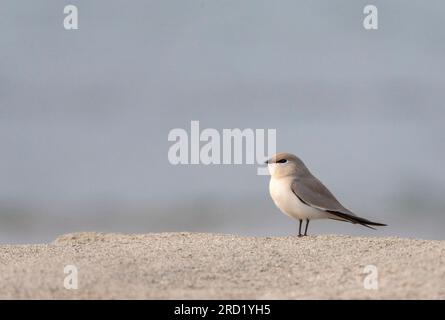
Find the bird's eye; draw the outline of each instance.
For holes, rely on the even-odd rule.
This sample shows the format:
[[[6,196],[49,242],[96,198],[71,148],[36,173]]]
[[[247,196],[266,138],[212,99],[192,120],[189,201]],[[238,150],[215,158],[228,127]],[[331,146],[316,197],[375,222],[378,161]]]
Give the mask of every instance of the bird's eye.
[[[287,159],[282,159],[278,161],[276,162],[278,163],[287,163]]]

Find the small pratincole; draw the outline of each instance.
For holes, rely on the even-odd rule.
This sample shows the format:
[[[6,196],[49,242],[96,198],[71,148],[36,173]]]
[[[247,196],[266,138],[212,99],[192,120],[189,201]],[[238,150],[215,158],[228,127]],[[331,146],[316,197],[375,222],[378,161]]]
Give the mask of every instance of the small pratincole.
[[[299,232],[298,236],[303,236],[301,229],[303,220],[306,220],[304,236],[306,236],[309,223],[311,219],[330,219],[349,222],[355,224],[359,224],[374,229],[370,226],[386,226],[385,224],[374,222],[357,216],[352,212],[343,206],[325,186],[315,177],[298,157],[289,153],[277,153],[266,162],[271,176],[269,187],[270,194],[276,206],[284,213],[290,217],[299,220]]]

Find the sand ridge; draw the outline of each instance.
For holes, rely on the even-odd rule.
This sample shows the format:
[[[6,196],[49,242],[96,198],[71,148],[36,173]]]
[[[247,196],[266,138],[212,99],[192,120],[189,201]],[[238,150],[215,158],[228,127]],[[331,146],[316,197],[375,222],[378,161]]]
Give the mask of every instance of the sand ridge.
[[[332,235],[311,236],[300,238],[295,236],[283,237],[249,237],[219,234],[189,233],[159,233],[135,235],[91,233],[64,234],[51,243],[35,245],[0,245],[0,298],[7,299],[249,299],[445,299],[445,241],[406,239],[393,237],[375,238]],[[364,268],[368,265],[376,266],[378,273],[378,290],[368,290],[364,288]],[[65,265],[75,265],[78,271],[78,290],[69,290],[64,287]]]

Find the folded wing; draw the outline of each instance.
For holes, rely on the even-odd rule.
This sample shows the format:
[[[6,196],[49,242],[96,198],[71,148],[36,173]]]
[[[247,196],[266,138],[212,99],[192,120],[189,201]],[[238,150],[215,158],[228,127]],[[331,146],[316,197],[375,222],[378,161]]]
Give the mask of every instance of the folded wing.
[[[356,224],[357,223],[365,226],[371,228],[370,225],[377,226],[385,226],[385,224],[377,223],[357,216],[352,212],[341,204],[335,197],[318,179],[311,175],[294,179],[291,187],[294,194],[305,204],[326,212],[332,215],[331,219],[346,221]]]

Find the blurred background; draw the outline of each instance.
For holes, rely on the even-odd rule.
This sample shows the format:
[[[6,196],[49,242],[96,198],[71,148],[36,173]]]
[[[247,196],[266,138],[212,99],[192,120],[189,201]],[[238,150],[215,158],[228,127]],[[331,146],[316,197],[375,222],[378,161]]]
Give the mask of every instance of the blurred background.
[[[445,220],[445,154],[443,129],[445,92],[445,29],[443,25],[445,6],[444,1],[371,1],[379,9],[379,30],[367,32],[362,25],[364,7],[369,1],[262,1],[258,0],[198,1],[115,1],[1,0],[0,21],[0,243],[35,243],[51,241],[58,235],[69,232],[88,231],[139,233],[173,231],[217,232],[243,235],[280,236],[297,234],[297,223],[279,212],[268,195],[268,176],[258,176],[255,165],[170,165],[166,154],[172,143],[166,139],[172,128],[190,129],[190,120],[199,120],[201,128],[276,128],[278,150],[296,153],[345,205],[360,215],[390,225],[377,231],[345,223],[321,221],[311,224],[310,232],[376,236],[397,236],[444,240]],[[63,7],[70,3],[79,8],[79,30],[67,31],[63,28]]]

